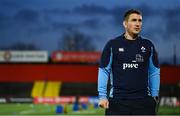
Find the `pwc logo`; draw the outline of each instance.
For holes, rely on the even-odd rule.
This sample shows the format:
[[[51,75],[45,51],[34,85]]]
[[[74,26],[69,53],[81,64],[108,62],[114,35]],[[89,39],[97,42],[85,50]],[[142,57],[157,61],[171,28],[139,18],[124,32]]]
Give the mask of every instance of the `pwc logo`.
[[[128,69],[133,69],[133,68],[137,69],[138,68],[138,64],[136,63],[123,63],[123,70]]]

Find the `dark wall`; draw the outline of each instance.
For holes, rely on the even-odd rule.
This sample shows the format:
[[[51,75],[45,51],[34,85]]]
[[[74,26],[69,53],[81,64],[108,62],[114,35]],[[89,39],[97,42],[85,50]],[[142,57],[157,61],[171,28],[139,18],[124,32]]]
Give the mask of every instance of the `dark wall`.
[[[37,80],[43,80],[47,81],[49,80],[53,81],[72,82],[97,82],[98,66],[99,65],[79,64],[0,64],[0,82],[33,82]]]
[[[79,83],[84,82],[82,83],[87,83],[92,82],[90,83],[95,83],[97,82],[98,70],[98,64],[72,64],[68,63],[70,64],[0,64],[0,82],[33,82],[36,80],[54,81],[71,82]],[[161,84],[176,84],[180,83],[180,66],[161,66]]]

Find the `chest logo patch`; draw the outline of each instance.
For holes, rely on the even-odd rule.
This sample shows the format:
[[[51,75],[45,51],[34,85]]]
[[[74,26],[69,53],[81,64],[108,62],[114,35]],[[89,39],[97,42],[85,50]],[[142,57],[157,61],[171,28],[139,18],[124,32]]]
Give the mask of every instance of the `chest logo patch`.
[[[124,48],[119,48],[119,50],[118,48],[119,52],[124,52]]]
[[[136,62],[144,62],[144,59],[142,55],[138,54],[136,54]]]
[[[143,46],[142,45],[141,50],[143,53],[146,52],[146,48]]]

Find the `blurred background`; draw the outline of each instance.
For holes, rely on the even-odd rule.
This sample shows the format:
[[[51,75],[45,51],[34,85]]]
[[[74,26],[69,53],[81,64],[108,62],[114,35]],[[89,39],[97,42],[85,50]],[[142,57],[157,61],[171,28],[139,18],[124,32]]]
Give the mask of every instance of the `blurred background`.
[[[124,11],[134,8],[141,10],[143,15],[143,26],[141,34],[149,39],[155,44],[158,54],[161,70],[161,85],[159,109],[158,114],[180,114],[180,47],[178,43],[180,43],[180,0],[153,0],[149,1],[145,0],[138,1],[130,0],[123,1],[117,0],[0,0],[0,110],[0,114],[104,114],[104,110],[97,107],[98,100],[97,95],[97,77],[99,61],[102,50],[107,41],[116,37],[124,32],[122,24]]]

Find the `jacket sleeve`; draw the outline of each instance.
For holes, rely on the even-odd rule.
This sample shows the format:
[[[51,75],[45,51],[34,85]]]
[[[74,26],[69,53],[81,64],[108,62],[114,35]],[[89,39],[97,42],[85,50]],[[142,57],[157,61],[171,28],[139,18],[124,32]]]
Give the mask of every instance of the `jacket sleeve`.
[[[100,64],[98,72],[98,89],[99,99],[107,99],[107,85],[109,77],[111,71],[112,59],[113,55],[112,57],[112,48],[110,46],[110,42],[108,42],[104,48],[101,56]]]
[[[149,75],[148,73],[149,79],[149,87],[151,96],[159,96],[160,80],[160,71],[158,59],[156,50],[155,49],[154,44],[151,48],[151,53],[149,61],[149,73],[148,71]]]

